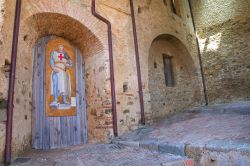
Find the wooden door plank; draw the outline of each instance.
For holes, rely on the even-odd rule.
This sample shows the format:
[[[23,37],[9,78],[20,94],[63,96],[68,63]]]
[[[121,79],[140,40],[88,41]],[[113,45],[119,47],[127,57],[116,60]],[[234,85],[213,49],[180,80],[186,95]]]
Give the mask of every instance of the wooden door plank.
[[[50,132],[50,149],[52,149],[56,146],[54,144],[54,138],[55,140],[54,135],[54,130],[52,129],[54,129],[53,125],[54,121],[53,123],[53,117],[48,117],[49,121],[50,128],[49,132],[50,130],[49,134]]]
[[[43,135],[44,133],[43,139],[44,137],[43,141],[44,145],[43,144],[44,149],[50,149],[50,135],[49,133],[50,127],[49,123],[48,118],[46,115],[46,94],[45,90],[46,84],[46,69],[45,64],[47,63],[45,63],[48,58],[47,56],[46,58],[46,47],[48,42],[51,38],[51,36],[48,36],[44,38],[43,43],[43,61],[44,59],[43,63],[44,67],[43,65],[43,88],[42,86],[43,92],[43,117],[44,115],[43,121],[44,127],[44,131]]]
[[[46,131],[46,149],[50,149],[50,128],[49,119],[46,115],[46,89],[45,91],[46,83],[46,67],[43,68],[45,68],[44,71],[45,69],[44,78],[44,110],[43,108],[45,117]],[[46,56],[46,47],[48,43],[53,37],[54,36],[47,36],[49,37],[45,37],[44,53]],[[48,57],[45,56],[45,60],[44,65],[46,64],[46,61]]]
[[[65,121],[65,117],[60,117],[60,121],[61,133],[61,146],[64,147],[67,145],[67,142],[65,141],[66,135],[67,137],[65,124],[66,123]]]
[[[81,63],[81,55],[79,55],[79,53],[77,49],[75,49],[76,59],[77,59],[76,64],[76,93],[77,109],[76,126],[77,126],[76,137],[76,144],[80,144],[81,142],[81,113],[82,106],[81,105],[81,87],[80,76],[81,78],[79,71],[80,71],[82,66],[80,65]]]
[[[40,84],[39,92],[41,100],[40,98],[40,108],[39,113],[40,111],[40,117],[39,117],[41,122],[40,124],[42,135],[42,149],[45,149],[45,145],[46,139],[44,134],[45,130],[45,125],[44,120],[45,122],[44,106],[45,100],[44,102],[45,97],[43,96],[45,95],[44,92],[44,86],[45,70],[45,61],[46,59],[44,49],[45,49],[44,46],[45,46],[44,42],[44,38],[42,38],[41,41],[40,57],[41,71]]]
[[[82,97],[81,96],[82,106],[82,112],[81,110],[82,114],[81,116],[82,118],[82,126],[81,124],[82,128],[83,138],[83,142],[85,145],[88,141],[88,137],[87,124],[87,114],[86,110],[87,112],[86,103],[86,91],[85,74],[85,64],[83,58],[81,62],[82,66],[82,70],[80,70],[81,82],[81,87],[82,87],[81,91]],[[82,58],[82,55],[81,56]]]
[[[46,57],[46,48],[48,41],[55,37],[50,36],[42,38],[38,41],[34,49],[34,65],[33,88],[33,97],[34,109],[32,117],[32,147],[38,149],[43,149],[58,148],[83,143],[87,143],[87,134],[86,111],[85,88],[85,81],[83,76],[84,72],[84,65],[80,51],[75,48],[76,59],[76,97],[77,105],[76,109],[77,113],[76,116],[60,117],[47,117],[46,112],[46,92],[45,88],[46,84],[46,70],[45,63],[48,57]]]
[[[38,121],[37,116],[37,110],[38,108],[36,107],[38,103],[37,96],[38,98],[37,90],[36,92],[37,84],[37,74],[38,70],[37,63],[37,45],[35,45],[34,50],[34,55],[33,72],[33,104],[32,121],[32,148],[38,148],[38,141],[39,137],[37,121]]]
[[[40,39],[38,47],[38,65],[39,69],[38,74],[38,93],[39,97],[38,102],[39,100],[38,107],[38,111],[39,127],[39,148],[43,148],[43,108],[42,110],[43,106],[42,104],[43,100],[43,88],[42,90],[43,81],[41,81],[43,77],[43,66],[42,61],[43,63],[42,58],[43,58],[42,51],[42,42]]]

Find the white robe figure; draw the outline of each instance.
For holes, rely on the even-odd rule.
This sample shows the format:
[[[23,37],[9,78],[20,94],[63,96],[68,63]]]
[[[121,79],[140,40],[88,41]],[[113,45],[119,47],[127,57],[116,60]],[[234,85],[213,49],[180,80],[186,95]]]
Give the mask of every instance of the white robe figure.
[[[50,65],[53,71],[52,70],[51,77],[51,85],[50,83],[51,95],[55,96],[54,97],[54,101],[50,104],[52,107],[58,107],[60,103],[58,103],[58,97],[61,96],[63,97],[63,104],[65,105],[69,105],[71,104],[67,101],[67,97],[70,98],[71,96],[71,84],[70,73],[66,69],[72,67],[72,62],[71,60],[65,51],[64,50],[62,51],[53,51],[50,56]]]

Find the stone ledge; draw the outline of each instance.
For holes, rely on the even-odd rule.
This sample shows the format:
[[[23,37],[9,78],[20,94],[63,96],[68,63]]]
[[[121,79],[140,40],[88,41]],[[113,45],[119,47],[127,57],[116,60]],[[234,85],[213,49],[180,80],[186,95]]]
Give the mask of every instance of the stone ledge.
[[[161,166],[194,166],[194,161],[191,159],[188,159],[184,160],[175,161],[163,163],[162,162]]]
[[[154,151],[156,151],[160,153],[167,153],[175,155],[184,157],[193,158],[193,159],[186,159],[185,161],[175,161],[173,162],[163,163],[162,166],[192,166],[194,165],[194,158],[197,164],[201,159],[203,157],[202,153],[206,151],[209,152],[216,152],[223,153],[234,152],[239,153],[239,155],[249,156],[250,158],[250,142],[247,141],[249,140],[240,140],[234,141],[228,140],[215,140],[211,141],[204,145],[181,144],[175,144],[153,141],[154,140],[136,141],[119,141],[115,140],[117,141],[112,141],[112,143],[131,147],[138,147],[149,150]]]
[[[119,145],[131,147],[139,147],[139,142],[133,141],[115,141],[111,143],[113,143]]]
[[[161,166],[185,166],[185,161],[174,161],[172,162],[162,163]]]
[[[168,153],[180,156],[185,156],[185,151],[186,145],[184,144],[176,144],[164,143],[152,141],[120,141],[114,140],[111,142],[115,144],[122,145],[132,147],[139,147],[150,150],[157,151],[160,153]]]
[[[211,105],[200,107],[196,107],[192,109],[188,110],[185,111],[189,112],[198,113],[202,112],[206,113],[221,114],[237,114],[246,115],[250,115],[250,101],[238,101],[240,102],[229,103],[221,104],[217,104]]]
[[[225,152],[236,151],[234,152],[249,153],[250,155],[250,140],[214,140],[212,141],[211,141],[205,145],[205,149],[210,151]]]
[[[156,151],[160,153],[168,153],[174,155],[185,157],[185,151],[186,145],[184,144],[173,144],[156,142],[151,140],[143,141],[124,141],[112,140],[112,142],[111,143],[124,146],[133,147],[138,148],[138,147],[149,150],[154,151]],[[181,160],[163,163],[161,163],[161,166],[194,166],[194,161],[191,159],[184,159],[186,160]]]
[[[186,145],[184,144],[176,144],[162,143],[161,145],[161,142],[158,146],[160,154],[161,153],[168,153],[181,156],[185,156],[185,151]]]

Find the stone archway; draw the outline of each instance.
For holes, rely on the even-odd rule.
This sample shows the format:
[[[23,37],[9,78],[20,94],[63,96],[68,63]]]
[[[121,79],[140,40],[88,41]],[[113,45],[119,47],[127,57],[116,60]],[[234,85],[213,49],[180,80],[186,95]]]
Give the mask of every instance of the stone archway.
[[[154,39],[151,45],[149,52],[148,68],[149,70],[149,85],[148,83],[150,98],[152,119],[164,117],[173,113],[193,106],[200,101],[201,92],[200,90],[198,74],[193,61],[188,51],[182,42],[178,39],[171,35],[166,34],[158,36]],[[164,72],[164,68],[166,70],[166,67],[164,67],[164,56],[170,58],[171,63],[173,84],[171,85],[166,85],[166,80],[164,79],[169,79]],[[169,71],[165,71],[168,73]]]
[[[13,148],[17,151],[21,150],[24,147],[30,147],[31,133],[31,116],[33,108],[32,99],[33,92],[32,89],[33,62],[34,46],[37,40],[45,36],[52,35],[64,38],[78,48],[82,55],[85,63],[86,96],[87,104],[87,115],[88,119],[87,123],[88,127],[88,134],[89,142],[103,142],[109,139],[112,135],[112,121],[105,126],[98,127],[103,124],[100,122],[104,119],[112,119],[112,112],[104,110],[111,108],[110,104],[111,99],[110,90],[109,61],[108,50],[106,44],[106,38],[102,37],[106,35],[106,31],[103,32],[104,34],[99,33],[95,34],[91,30],[78,20],[63,14],[45,12],[35,14],[22,21],[20,27],[19,46],[17,62],[17,69],[15,91],[14,116],[13,139]],[[94,22],[97,20],[92,20],[97,26],[102,27],[101,22]],[[23,131],[21,132],[18,130],[18,126],[23,126]]]

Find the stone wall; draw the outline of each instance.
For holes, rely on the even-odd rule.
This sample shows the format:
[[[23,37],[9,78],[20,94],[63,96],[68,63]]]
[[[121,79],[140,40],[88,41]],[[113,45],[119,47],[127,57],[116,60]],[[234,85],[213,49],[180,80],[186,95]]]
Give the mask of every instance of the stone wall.
[[[204,66],[205,78],[207,87],[209,103],[220,103],[244,100],[250,100],[250,39],[250,0],[206,0],[197,1],[193,0],[192,5],[197,32],[199,40],[199,44],[201,51],[202,58]]]
[[[0,3],[0,58],[0,110],[0,161],[2,161],[4,155],[5,141],[6,120],[6,112],[8,93],[8,86],[10,67],[11,42],[12,38],[12,33],[14,17],[15,1],[11,1],[1,0]]]
[[[153,117],[163,117],[172,113],[177,112],[185,108],[186,109],[193,106],[202,104],[204,99],[202,91],[202,85],[200,75],[199,61],[197,55],[197,48],[189,7],[187,1],[183,0],[180,1],[180,6],[181,18],[172,12],[169,1],[137,0],[135,4],[138,38],[139,42],[140,60],[141,65],[145,110],[147,123],[151,123],[154,119]],[[150,49],[154,40],[161,35],[169,35],[179,41],[176,43],[174,52],[178,52],[180,46],[186,48],[186,54],[190,55],[187,57],[180,55],[179,59],[184,62],[188,59],[192,62],[194,70],[193,69],[191,75],[195,75],[195,81],[187,85],[196,88],[196,92],[189,93],[187,86],[179,86],[177,91],[175,90],[171,90],[171,94],[167,94],[167,90],[162,81],[163,73],[162,62],[159,60],[158,78],[152,77],[154,70],[152,66],[154,62],[151,56],[157,56],[158,51],[168,52],[167,46],[163,46],[150,56]],[[161,84],[158,88],[160,88],[156,91],[160,93],[154,95],[154,90],[150,88],[150,83],[156,81],[158,85]],[[181,103],[180,107],[175,107],[180,103]],[[187,69],[183,69],[184,73]],[[195,95],[195,103],[193,100]],[[170,43],[174,42],[172,39]],[[186,93],[180,93],[182,92],[188,92]],[[183,96],[179,98],[182,94]]]
[[[118,125],[119,135],[123,134],[135,129],[139,126],[140,122],[140,112],[139,99],[137,79],[134,46],[133,39],[132,26],[129,1],[127,0],[122,0],[118,2],[117,0],[97,0],[98,8],[98,12],[105,17],[111,22],[112,26],[113,45],[114,57],[115,82],[116,86],[117,107],[118,119]]]
[[[198,104],[201,100],[201,96],[197,74],[196,69],[190,55],[186,49],[179,40],[172,36],[166,35],[168,36],[161,36],[154,40],[151,46],[149,56],[149,91],[151,99],[151,106],[152,112],[151,119],[163,118],[173,113],[193,106]],[[174,85],[168,86],[166,85],[165,80],[164,70],[163,53],[171,58],[172,64]]]
[[[102,142],[108,142],[113,136],[110,84],[109,62],[107,36],[107,26],[91,14],[91,0],[60,0],[56,1],[46,0],[26,0],[22,2],[22,9],[18,53],[14,105],[13,151],[17,154],[26,148],[30,148],[31,142],[31,125],[33,105],[32,100],[33,91],[32,88],[33,82],[32,78],[33,68],[33,48],[37,40],[42,37],[48,35],[54,35],[62,37],[69,41],[82,52],[86,67],[85,69],[86,83],[88,131],[89,139],[89,143]],[[135,0],[134,3],[139,43],[140,59],[143,87],[146,118],[146,123],[151,123],[154,118],[171,113],[203,103],[203,98],[196,42],[187,1],[181,0],[181,17],[172,13],[168,1],[144,0]],[[129,0],[123,0],[119,1],[115,0],[97,0],[97,12],[109,20],[112,25],[112,29],[116,91],[119,135],[123,134],[135,129],[140,125],[140,111],[136,67],[131,18]],[[152,42],[159,36],[168,34],[178,41],[172,46],[172,52],[177,54],[176,68],[177,74],[180,73],[178,83],[190,76],[195,79],[192,81],[186,81],[179,85],[176,91],[172,90],[170,95],[160,93],[163,97],[152,100],[152,96],[154,89],[149,88],[152,73],[152,60],[158,56],[150,57],[150,47],[155,44]],[[4,9],[4,20],[0,25],[2,25],[0,43],[0,57],[5,57],[0,59],[1,70],[4,66],[4,72],[0,71],[0,91],[6,101],[7,95],[8,79],[3,76],[7,74],[10,60],[12,38],[12,34],[15,6],[14,1],[6,1]],[[162,108],[155,111],[153,105],[159,103],[163,105],[164,101],[174,96],[178,100],[170,100],[165,102],[165,107],[169,106],[169,109]],[[0,129],[1,138],[0,143],[4,146],[4,130]],[[165,53],[165,45],[173,42],[168,40],[163,46],[160,46]],[[190,62],[191,68],[187,67],[186,62]],[[163,63],[158,61],[160,67]],[[161,92],[160,88],[157,92]],[[183,97],[179,98],[183,93]]]
[[[85,64],[86,92],[88,128],[89,143],[98,142],[106,142],[113,136],[112,127],[112,117],[110,113],[111,105],[110,81],[107,36],[107,26],[92,15],[90,9],[90,5],[88,1],[60,1],[52,3],[50,1],[42,0],[40,1],[25,1],[22,12],[20,34],[19,48],[25,48],[18,52],[22,58],[18,59],[18,67],[22,69],[19,70],[24,72],[20,76],[25,74],[25,72],[31,72],[31,74],[33,69],[32,62],[33,47],[36,41],[43,36],[49,35],[53,35],[62,37],[69,41],[78,48],[82,53]],[[28,76],[28,78],[21,77],[20,79],[29,80],[31,81],[27,83],[28,90],[32,95],[32,76]],[[23,71],[22,67],[24,58],[26,61],[30,60],[28,71]],[[31,126],[28,124],[24,134],[30,141],[30,136]],[[14,143],[23,144],[22,140],[20,136],[15,135]],[[20,114],[14,110],[14,118]],[[20,103],[20,107],[27,102],[23,101]],[[20,93],[16,93],[15,97],[19,98]],[[32,114],[32,106],[28,117]],[[14,129],[14,134],[20,134]],[[29,147],[30,143],[25,144]],[[19,84],[15,87],[18,89]],[[18,151],[19,146],[16,146]],[[22,110],[28,110],[27,108]],[[19,123],[23,123],[21,120]]]
[[[40,0],[38,1],[28,0],[22,2],[22,8],[20,29],[18,53],[15,92],[14,102],[13,151],[15,155],[21,151],[31,146],[31,130],[32,110],[33,106],[32,101],[32,92],[33,52],[33,48],[37,40],[42,37],[48,35],[56,35],[64,38],[80,49],[84,57],[85,65],[87,108],[88,129],[89,143],[102,142],[108,142],[113,136],[112,114],[111,103],[110,80],[107,35],[107,26],[91,14],[91,0],[73,1],[63,0],[52,3],[48,0]],[[139,117],[138,87],[136,83],[137,77],[135,73],[136,69],[134,55],[130,9],[126,0],[118,4],[111,0],[107,1],[97,1],[97,12],[111,21],[112,27],[114,50],[114,62],[116,86],[119,134],[121,134],[137,128],[139,124]],[[13,9],[6,11],[5,15],[6,19],[3,23],[3,28],[0,33],[4,36],[1,53],[0,57],[5,56],[9,63],[11,49],[12,37],[13,21],[15,4],[8,1],[7,9]],[[5,95],[6,100],[7,96],[8,79],[1,83],[7,88],[1,90]],[[1,145],[5,144],[5,133],[1,129]],[[0,63],[4,65],[5,61]],[[1,153],[4,150],[2,146]],[[5,129],[4,123],[2,128]],[[52,23],[56,20],[56,24]],[[9,73],[2,73],[7,75]]]

